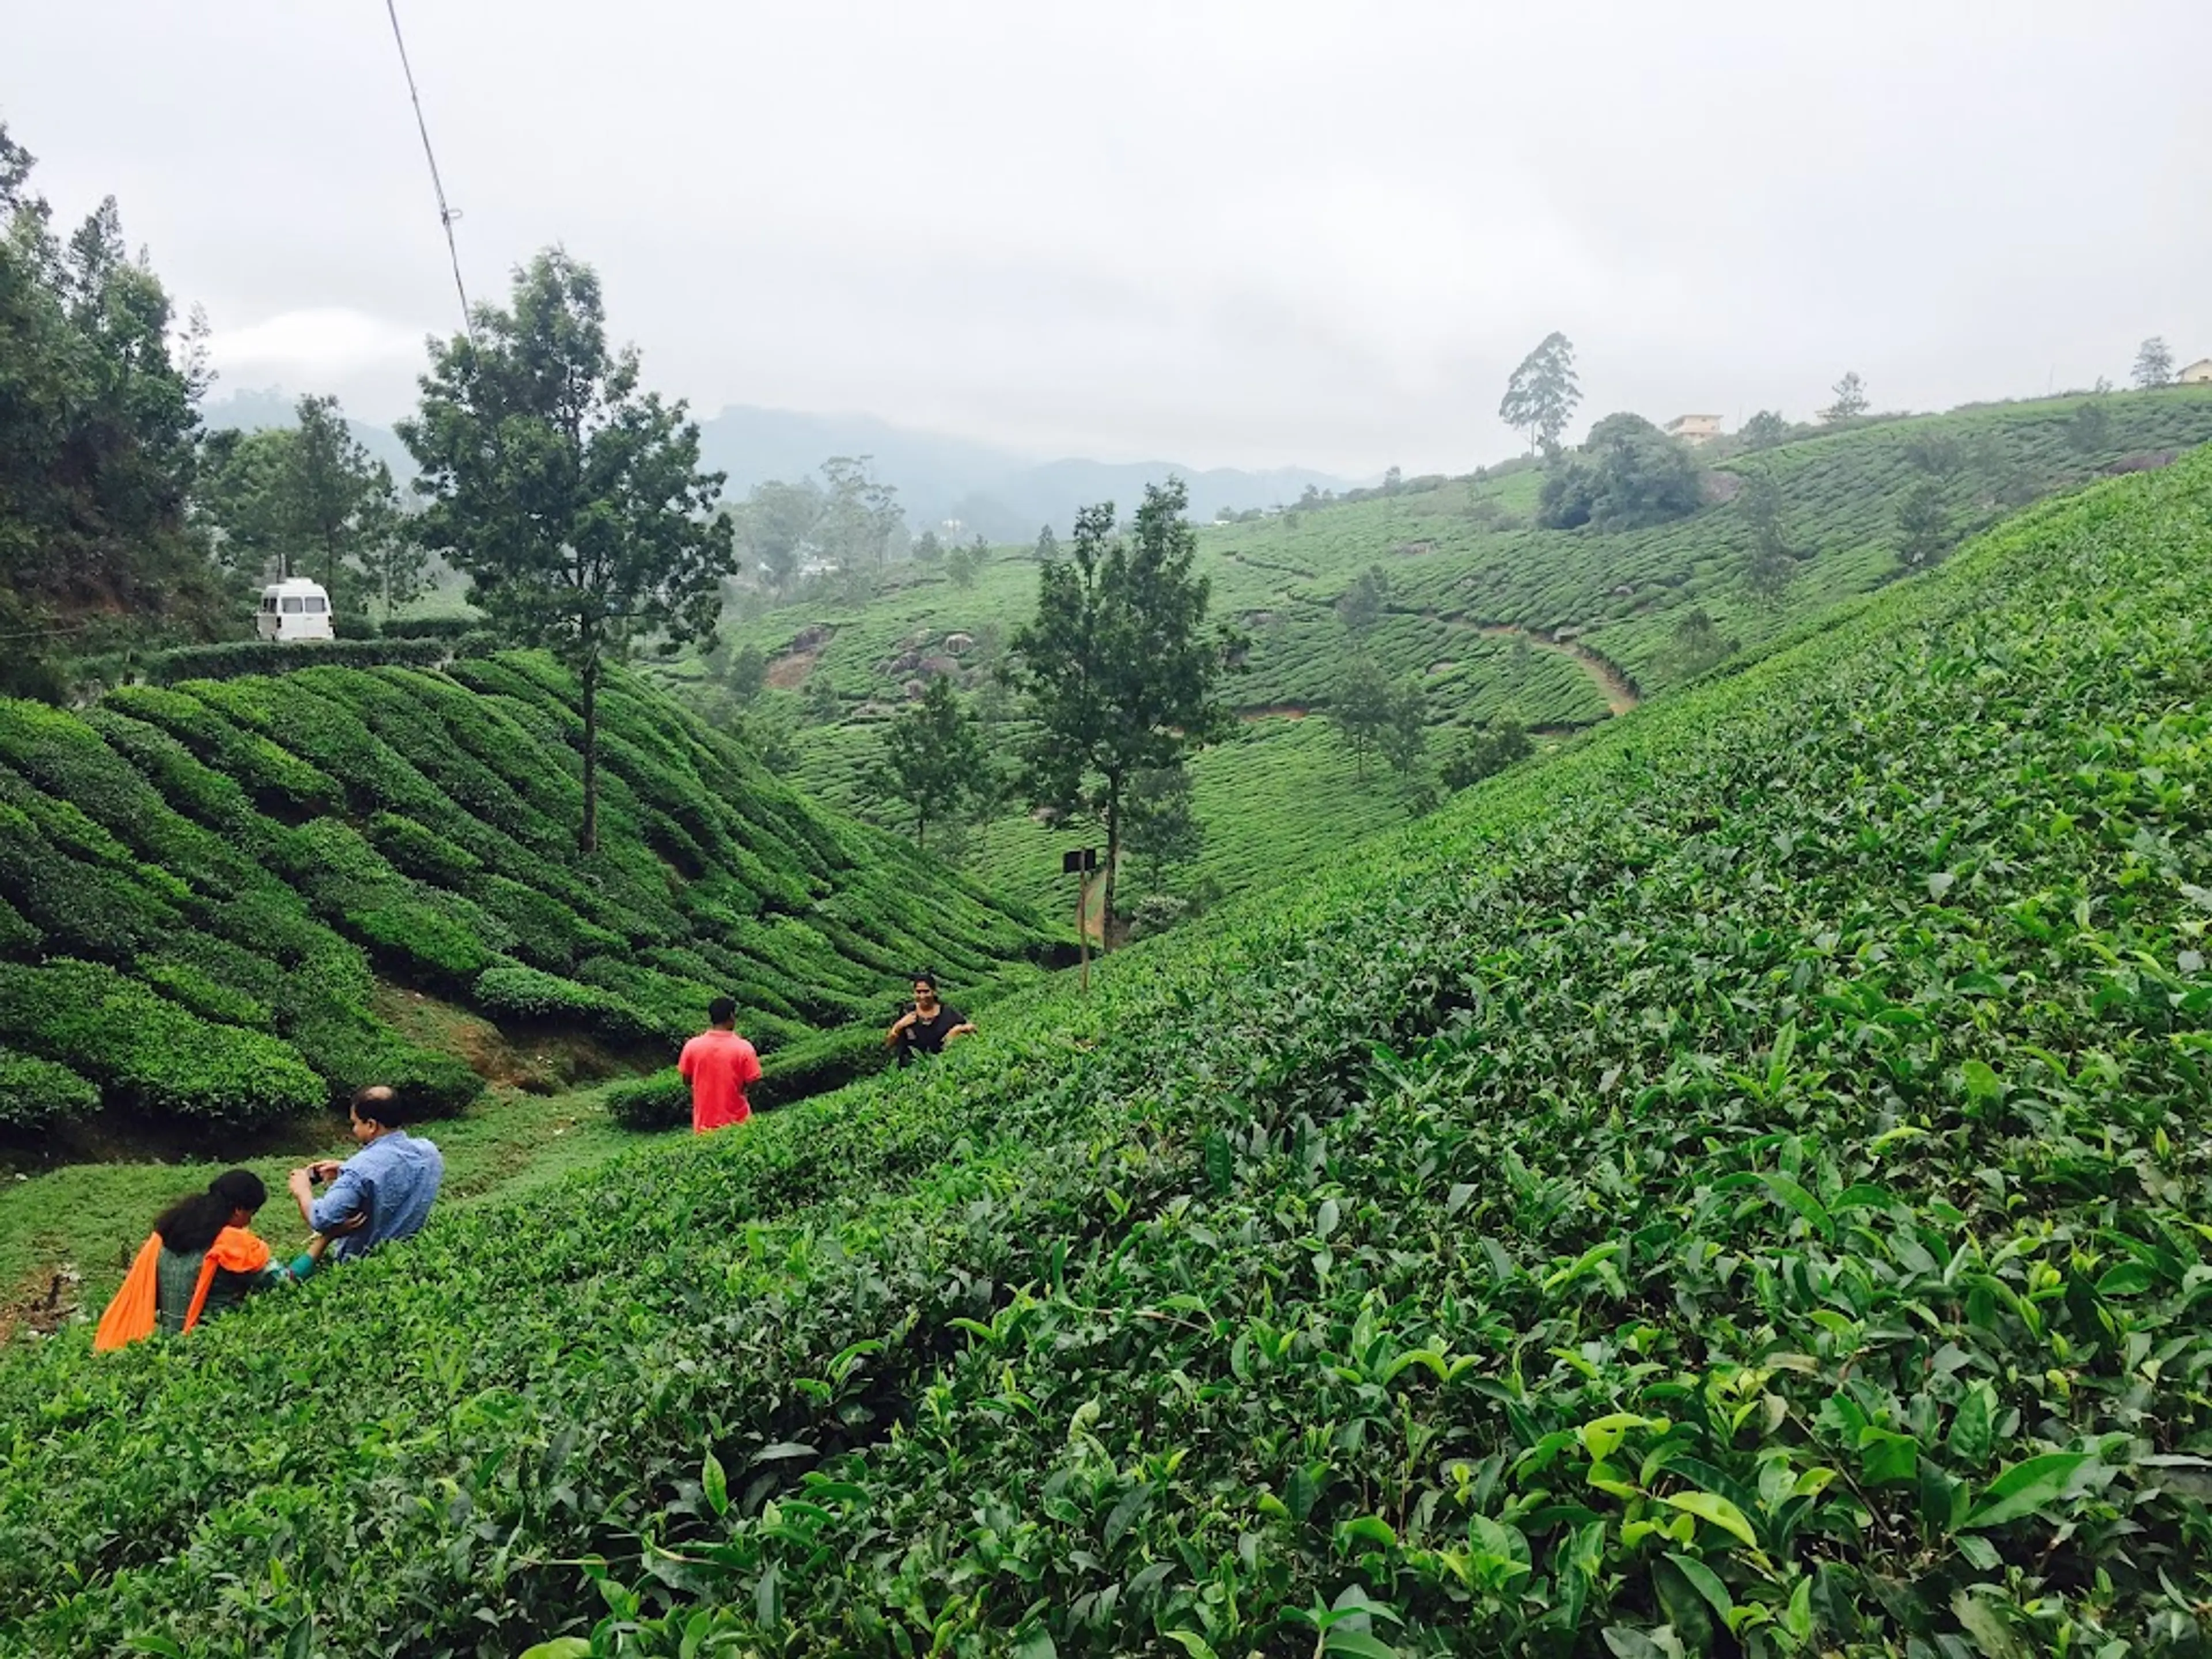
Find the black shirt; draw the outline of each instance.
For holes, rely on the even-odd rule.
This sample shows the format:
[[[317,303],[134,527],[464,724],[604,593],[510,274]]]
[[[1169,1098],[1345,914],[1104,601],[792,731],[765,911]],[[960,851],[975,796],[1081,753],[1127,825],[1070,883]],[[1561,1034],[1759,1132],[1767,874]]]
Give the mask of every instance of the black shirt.
[[[899,1035],[896,1049],[899,1066],[907,1066],[915,1053],[935,1054],[943,1051],[947,1033],[967,1022],[964,1015],[956,1009],[940,1003],[934,1017],[927,1020],[917,1016]]]

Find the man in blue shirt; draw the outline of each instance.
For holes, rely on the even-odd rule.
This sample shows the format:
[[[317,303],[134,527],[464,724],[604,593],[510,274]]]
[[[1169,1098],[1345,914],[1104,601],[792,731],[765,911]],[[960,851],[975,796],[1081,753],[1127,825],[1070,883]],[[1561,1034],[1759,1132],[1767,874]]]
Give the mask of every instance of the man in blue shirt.
[[[404,1132],[404,1114],[395,1091],[387,1085],[369,1085],[356,1091],[351,1102],[350,1129],[363,1149],[343,1164],[324,1159],[291,1172],[288,1185],[310,1231],[335,1235],[328,1253],[336,1261],[356,1260],[387,1242],[410,1237],[423,1225],[443,1177],[443,1159],[435,1144]],[[315,1183],[331,1183],[319,1198],[312,1191]]]

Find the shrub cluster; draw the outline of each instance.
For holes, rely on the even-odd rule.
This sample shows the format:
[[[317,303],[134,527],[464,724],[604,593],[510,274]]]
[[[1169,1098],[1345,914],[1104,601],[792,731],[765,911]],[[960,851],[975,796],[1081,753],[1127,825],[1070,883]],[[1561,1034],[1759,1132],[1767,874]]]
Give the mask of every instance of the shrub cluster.
[[[476,1004],[494,1018],[534,1024],[555,1024],[580,1026],[611,1041],[626,1044],[647,1040],[657,1034],[657,1026],[635,1006],[615,994],[517,963],[508,963],[489,967],[477,975],[473,988]]]
[[[796,1048],[827,1026],[877,1015],[885,988],[923,960],[973,984],[1036,951],[1041,932],[1029,919],[933,881],[900,843],[824,819],[736,748],[622,676],[605,689],[601,852],[578,856],[575,685],[550,659],[525,654],[459,662],[452,676],[405,665],[349,669],[343,650],[267,645],[315,665],[288,674],[124,688],[84,715],[0,701],[0,961],[32,969],[50,956],[103,965],[148,1009],[285,1054],[333,1100],[370,1080],[402,1083],[428,1111],[459,1108],[478,1087],[463,1064],[406,1040],[374,1012],[378,978],[439,995],[501,1022],[567,1024],[624,1050],[689,1036],[714,994],[739,995],[766,1048]],[[301,1099],[295,1073],[256,1105],[217,1085],[205,1057],[167,1094],[149,1054],[118,1056],[76,1025],[49,1026],[40,1054],[100,1084],[111,1102],[234,1121]],[[394,641],[408,660],[442,661],[448,640]]]
[[[0,1029],[33,1054],[66,1064],[99,1084],[106,1097],[150,1116],[249,1126],[306,1112],[326,1099],[326,1088],[292,1048],[271,1036],[202,1018],[110,968],[88,962],[57,959],[40,966],[0,962]]]
[[[100,1104],[100,1090],[93,1084],[62,1065],[29,1056],[0,1052],[0,1132],[39,1129],[93,1113]]]
[[[309,641],[245,641],[177,647],[147,659],[144,672],[150,683],[164,687],[190,681],[223,681],[246,676],[281,675],[313,667],[441,666],[458,657],[497,648],[495,635],[466,629],[419,637],[396,637]]]

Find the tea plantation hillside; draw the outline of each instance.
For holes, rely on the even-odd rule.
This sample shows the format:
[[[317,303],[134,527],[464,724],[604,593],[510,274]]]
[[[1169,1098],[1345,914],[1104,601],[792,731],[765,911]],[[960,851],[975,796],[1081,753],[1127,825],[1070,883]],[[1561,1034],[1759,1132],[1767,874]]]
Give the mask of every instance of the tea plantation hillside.
[[[2187,1654],[2203,1650],[2212,1462],[2209,1334],[2212,885],[2212,453],[2035,512],[1820,639],[1618,721],[1553,763],[1508,774],[1332,871],[1109,959],[1086,1002],[1062,984],[1021,994],[937,1068],[861,1084],[701,1144],[643,1151],[523,1201],[437,1221],[416,1242],[191,1337],[96,1361],[76,1334],[0,1369],[0,1643],[22,1653],[574,1654]]]
[[[1915,486],[1933,479],[1942,515],[1960,536],[2034,500],[2212,439],[2212,391],[2177,389],[1988,407],[1859,427],[1720,461],[1711,494],[1740,493],[1681,520],[1621,533],[1534,528],[1540,472],[1528,468],[1459,483],[1416,480],[1399,495],[1201,530],[1199,566],[1213,585],[1213,614],[1237,623],[1253,637],[1249,671],[1228,692],[1251,718],[1237,739],[1191,763],[1207,845],[1178,884],[1237,890],[1254,880],[1311,867],[1317,859],[1403,814],[1386,775],[1363,781],[1327,726],[1292,730],[1283,716],[1326,711],[1352,650],[1364,648],[1393,676],[1417,678],[1427,694],[1431,769],[1464,727],[1510,718],[1553,738],[1585,729],[1709,670],[1732,650],[1753,653],[1901,575],[1896,514]],[[884,722],[919,683],[940,672],[981,688],[1006,640],[1035,607],[1037,574],[1029,550],[1002,550],[963,591],[939,568],[916,567],[867,605],[787,608],[749,623],[733,636],[771,659],[768,701],[805,721],[796,744],[803,787],[849,810],[871,810],[866,769],[879,751]],[[996,890],[1058,906],[1058,841],[1015,811],[992,824],[968,865]],[[1761,595],[1750,580],[1755,532],[1741,483],[1757,476],[1775,484],[1790,568],[1779,594]],[[1380,565],[1390,584],[1381,617],[1355,642],[1336,603],[1369,567]],[[1686,636],[1685,623],[1701,614],[1711,629]]]
[[[628,678],[607,697],[601,738],[605,850],[587,859],[574,853],[580,802],[574,684],[546,659],[519,654],[429,672],[315,668],[285,676],[120,690],[82,714],[0,701],[0,1133],[47,1133],[103,1107],[147,1125],[240,1128],[317,1108],[371,1080],[398,1083],[430,1112],[457,1110],[483,1086],[468,1061],[468,1036],[587,1037],[607,1063],[666,1054],[717,994],[732,994],[785,1094],[842,1079],[879,1051],[876,1031],[904,976],[929,962],[964,988],[1032,973],[1039,927],[918,857],[904,843],[826,815],[772,779],[744,749]]]

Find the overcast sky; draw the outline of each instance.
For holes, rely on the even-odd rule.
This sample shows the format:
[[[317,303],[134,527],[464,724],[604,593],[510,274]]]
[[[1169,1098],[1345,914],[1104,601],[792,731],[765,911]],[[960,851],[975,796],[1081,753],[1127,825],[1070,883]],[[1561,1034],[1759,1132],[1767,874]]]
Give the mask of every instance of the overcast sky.
[[[2183,360],[2212,354],[2212,3],[2205,0],[1715,0],[1321,4],[1301,0],[398,0],[473,297],[502,299],[511,266],[556,240],[602,272],[616,332],[641,346],[648,380],[709,413],[728,403],[871,414],[1036,453],[1215,465],[1460,470],[1517,447],[1494,415],[1505,374],[1552,328],[1577,345],[1588,419],[1611,411],[1809,414],[1843,369],[1860,371],[1878,408],[1927,408],[2125,378],[2139,339],[2161,332]],[[35,181],[70,221],[110,191],[175,295],[208,308],[225,387],[337,391],[358,416],[387,422],[410,405],[426,332],[457,326],[452,276],[382,0],[4,0],[0,117],[41,161]]]

